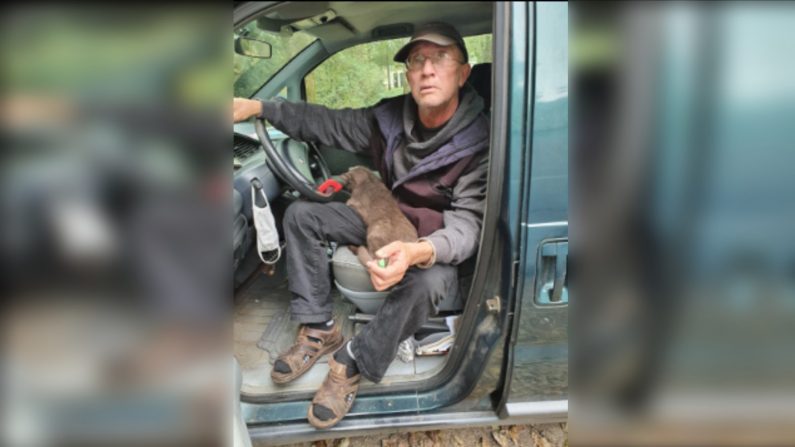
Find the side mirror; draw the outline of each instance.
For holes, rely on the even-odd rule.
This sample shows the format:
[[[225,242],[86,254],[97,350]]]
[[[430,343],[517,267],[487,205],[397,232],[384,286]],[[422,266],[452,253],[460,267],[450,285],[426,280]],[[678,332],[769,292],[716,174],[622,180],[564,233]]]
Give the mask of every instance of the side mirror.
[[[270,43],[246,37],[236,37],[234,43],[235,53],[245,56],[257,58],[267,59],[271,58],[272,51],[272,47]]]

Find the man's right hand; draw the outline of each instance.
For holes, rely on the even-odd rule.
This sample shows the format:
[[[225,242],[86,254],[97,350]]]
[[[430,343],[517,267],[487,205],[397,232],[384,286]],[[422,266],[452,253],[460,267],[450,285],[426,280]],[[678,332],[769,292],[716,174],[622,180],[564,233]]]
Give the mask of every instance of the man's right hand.
[[[233,98],[233,122],[238,122],[247,120],[253,116],[259,115],[261,110],[261,101],[244,98],[237,98]]]
[[[375,254],[376,258],[387,259],[387,266],[379,266],[378,261],[374,260],[369,261],[366,266],[370,274],[372,283],[377,291],[382,291],[387,289],[400,282],[409,268],[414,265],[427,263],[431,258],[433,254],[433,247],[429,241],[423,241],[414,243],[399,241],[394,241],[378,250]]]

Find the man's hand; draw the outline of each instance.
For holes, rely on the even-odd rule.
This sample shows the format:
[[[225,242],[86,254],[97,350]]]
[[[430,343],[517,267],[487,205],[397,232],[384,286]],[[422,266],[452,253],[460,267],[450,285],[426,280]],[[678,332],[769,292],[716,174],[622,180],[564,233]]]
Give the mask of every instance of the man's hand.
[[[233,98],[233,122],[245,121],[253,116],[258,116],[261,110],[261,105],[260,101],[243,98]]]
[[[426,262],[430,259],[433,249],[428,242],[407,243],[407,242],[395,241],[383,247],[375,253],[377,259],[369,261],[366,266],[370,274],[372,283],[377,291],[382,291],[387,289],[400,282],[410,266]],[[378,264],[378,259],[387,259],[387,267],[380,267]]]

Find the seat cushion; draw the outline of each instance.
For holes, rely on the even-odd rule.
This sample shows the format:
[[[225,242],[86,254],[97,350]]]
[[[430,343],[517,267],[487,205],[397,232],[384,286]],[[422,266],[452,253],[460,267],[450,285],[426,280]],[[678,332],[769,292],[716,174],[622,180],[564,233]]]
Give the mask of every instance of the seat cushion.
[[[371,282],[369,273],[356,256],[347,246],[339,246],[332,257],[332,268],[335,279],[335,285],[342,295],[357,306],[361,311],[367,314],[375,314],[388,295],[389,291],[376,291]]]
[[[372,309],[377,310],[381,303],[388,296],[389,291],[376,291],[371,282],[369,273],[356,256],[347,246],[338,246],[332,258],[332,269],[338,290],[349,300],[366,313],[376,313]],[[468,266],[474,266],[475,259],[472,257],[471,261],[465,262],[459,269],[460,292],[454,295],[444,297],[438,305],[439,311],[459,311],[463,309],[463,301],[462,293],[468,293],[473,273],[467,272]]]
[[[351,290],[358,292],[376,292],[371,282],[369,273],[356,256],[347,246],[339,246],[336,250],[332,258],[332,267],[334,276],[337,282],[345,288]]]
[[[389,292],[384,291],[380,292],[376,291],[362,292],[347,289],[335,280],[334,283],[337,289],[346,299],[354,304],[362,313],[370,315],[375,315],[387,297]]]

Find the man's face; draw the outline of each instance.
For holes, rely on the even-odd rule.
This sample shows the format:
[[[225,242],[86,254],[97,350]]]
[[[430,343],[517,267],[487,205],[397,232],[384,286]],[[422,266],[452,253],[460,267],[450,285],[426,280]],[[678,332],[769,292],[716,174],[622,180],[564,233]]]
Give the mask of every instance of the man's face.
[[[420,42],[414,46],[409,54],[408,60],[410,63],[406,73],[412,95],[420,109],[437,108],[447,104],[456,96],[468,77],[471,69],[470,64],[463,64],[463,55],[456,45],[441,46],[428,42]]]

